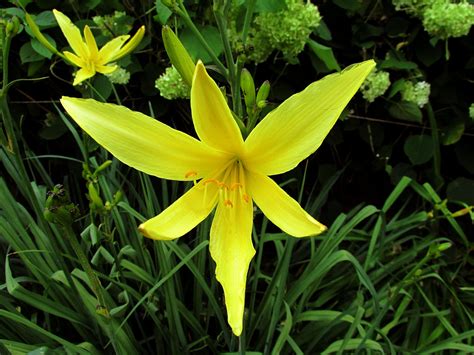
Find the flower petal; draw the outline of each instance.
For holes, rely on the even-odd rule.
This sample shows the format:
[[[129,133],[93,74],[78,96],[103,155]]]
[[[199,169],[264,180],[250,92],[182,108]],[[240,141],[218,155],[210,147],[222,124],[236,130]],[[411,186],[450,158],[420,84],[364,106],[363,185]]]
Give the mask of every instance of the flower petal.
[[[85,67],[86,65],[86,64],[83,59],[72,53],[68,51],[64,51],[63,53],[66,58],[73,64],[79,67]]]
[[[115,71],[118,67],[117,65],[96,65],[95,68],[97,72],[104,74],[109,74]]]
[[[80,68],[75,74],[73,85],[77,85],[83,81],[88,79],[94,76],[95,75],[95,71],[94,70],[90,70],[85,68]]]
[[[145,26],[141,26],[140,28],[135,34],[120,50],[116,52],[109,58],[109,62],[117,60],[121,58],[130,53],[136,48],[143,38],[145,31]]]
[[[193,187],[180,198],[157,216],[139,225],[139,231],[149,238],[159,240],[171,240],[180,237],[188,232],[192,229],[209,215],[216,204],[218,193],[218,186],[215,184],[208,184],[202,179],[197,185]]]
[[[111,58],[112,58],[118,53],[120,49],[130,36],[128,35],[121,35],[111,40],[104,45],[99,51],[99,55],[100,61],[104,63],[108,63],[112,61]]]
[[[222,93],[217,85],[207,73],[203,64],[200,60],[196,65],[191,90],[191,101],[192,117],[197,134],[202,141],[211,146],[221,150],[238,154],[242,153],[243,143],[242,135]]]
[[[250,134],[245,142],[246,150],[245,164],[248,169],[267,175],[279,174],[292,169],[317,149],[337,120],[340,114],[376,64],[372,59],[349,67],[339,73],[332,74],[310,85],[303,91],[290,97],[264,118]]]
[[[217,151],[188,135],[172,128],[150,117],[122,106],[103,103],[90,99],[82,99],[63,97],[61,101],[62,105],[79,126],[100,144],[124,163],[146,173],[167,179],[192,181],[206,176],[224,166],[230,158],[227,154]]]
[[[80,31],[72,22],[68,17],[59,11],[53,8],[53,13],[66,39],[73,50],[79,57],[85,58],[88,56],[88,52],[87,47],[82,38]]]
[[[223,287],[228,317],[228,322],[232,329],[235,335],[240,336],[243,326],[243,317],[245,305],[245,294],[247,275],[250,262],[255,253],[251,239],[253,219],[253,209],[251,200],[245,203],[243,199],[236,199],[235,203],[233,207],[226,206],[219,202],[211,228],[210,237],[210,252],[213,259],[216,263],[216,277]]]
[[[286,233],[295,237],[302,237],[316,235],[321,233],[328,229],[324,225],[317,221],[311,216],[299,205],[297,201],[292,198],[284,191],[270,178],[264,175],[247,171],[247,185],[252,198],[260,209],[268,218],[272,222]]]
[[[99,52],[98,49],[97,44],[91,30],[90,29],[88,25],[87,24],[84,28],[84,34],[85,42],[89,52],[90,57],[96,60]]]

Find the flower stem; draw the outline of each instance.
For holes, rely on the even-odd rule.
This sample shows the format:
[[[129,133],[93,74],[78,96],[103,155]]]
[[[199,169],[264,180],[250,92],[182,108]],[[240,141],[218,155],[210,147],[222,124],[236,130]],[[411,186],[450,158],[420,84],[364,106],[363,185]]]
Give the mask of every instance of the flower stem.
[[[98,278],[91,266],[77,239],[75,234],[72,229],[71,225],[63,225],[64,234],[77,256],[82,267],[86,273],[88,277],[92,289],[98,301],[98,305],[97,312],[108,317],[109,315],[109,310],[106,303],[102,287]]]
[[[219,60],[214,52],[200,32],[194,24],[192,20],[186,10],[183,4],[179,4],[179,9],[177,6],[174,10],[183,20],[188,27],[195,35],[206,50],[213,61],[217,66],[221,72],[222,75],[229,81],[229,73],[223,63]]]
[[[245,46],[248,35],[249,30],[251,21],[253,16],[254,8],[255,8],[256,0],[247,0],[246,8],[246,12],[242,31],[242,42],[244,46]]]

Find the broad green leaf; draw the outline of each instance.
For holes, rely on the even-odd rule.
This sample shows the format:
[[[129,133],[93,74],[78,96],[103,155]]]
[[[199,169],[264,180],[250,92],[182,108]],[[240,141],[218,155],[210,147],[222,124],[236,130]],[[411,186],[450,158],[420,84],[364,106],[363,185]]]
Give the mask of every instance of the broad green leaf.
[[[449,183],[447,190],[447,195],[449,200],[453,200],[462,201],[470,205],[474,205],[474,180],[462,177],[460,177]]]
[[[259,13],[262,12],[276,12],[282,10],[286,8],[286,4],[285,0],[257,0],[255,4],[255,12]]]
[[[453,119],[449,124],[449,125],[441,128],[441,141],[443,145],[451,145],[458,142],[461,138],[465,130],[465,126],[463,121],[457,119]]]
[[[211,58],[206,50],[199,41],[192,31],[186,28],[181,32],[180,39],[184,46],[188,51],[190,55],[195,62],[200,59],[205,63],[211,62]],[[212,50],[217,57],[223,52],[223,46],[219,32],[217,28],[212,26],[206,26],[202,27],[198,26],[198,28],[201,34],[205,39]]]
[[[321,60],[330,71],[335,70],[340,71],[341,69],[334,55],[332,48],[320,44],[313,40],[308,40],[308,44],[312,50],[315,55]]]
[[[32,38],[31,41],[31,45],[34,50],[35,51],[42,56],[51,60],[53,53],[41,44],[36,38]],[[44,34],[44,36],[53,47],[56,48],[56,43],[53,38],[46,34]]]
[[[390,105],[388,110],[391,116],[398,119],[420,123],[421,124],[423,115],[419,107],[415,103],[405,101],[401,101],[401,102]]]
[[[23,64],[37,61],[41,60],[45,57],[34,50],[32,46],[32,42],[31,41],[24,44],[23,45],[20,49],[20,55],[21,63]]]
[[[172,14],[172,12],[168,7],[163,4],[161,0],[156,0],[155,5],[156,10],[158,14],[154,16],[154,19],[158,20],[162,25],[165,25]]]
[[[413,135],[408,137],[405,141],[404,147],[404,151],[413,165],[419,165],[423,164],[427,162],[432,158],[433,154],[433,144],[432,137],[427,135]]]

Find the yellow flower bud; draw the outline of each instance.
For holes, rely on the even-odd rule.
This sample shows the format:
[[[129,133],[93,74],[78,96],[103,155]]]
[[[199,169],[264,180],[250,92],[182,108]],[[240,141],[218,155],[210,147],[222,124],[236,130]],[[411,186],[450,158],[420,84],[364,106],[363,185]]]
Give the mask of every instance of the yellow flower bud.
[[[195,64],[189,55],[187,51],[179,39],[174,33],[168,26],[163,26],[162,32],[162,36],[165,48],[169,58],[172,64],[180,74],[184,81],[191,87],[195,66]]]

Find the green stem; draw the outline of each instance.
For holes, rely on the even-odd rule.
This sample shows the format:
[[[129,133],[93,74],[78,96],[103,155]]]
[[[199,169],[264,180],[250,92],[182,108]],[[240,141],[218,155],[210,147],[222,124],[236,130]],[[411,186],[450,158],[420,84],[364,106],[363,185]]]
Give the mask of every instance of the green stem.
[[[194,24],[192,20],[184,7],[181,3],[179,8],[175,8],[174,10],[183,20],[188,27],[195,35],[206,50],[211,58],[218,67],[224,77],[229,81],[229,73],[224,65],[217,57],[212,49]]]
[[[114,84],[111,82],[110,82],[112,87],[112,90],[113,92],[118,105],[121,105],[121,100],[116,89]],[[108,80],[110,81],[110,79]]]
[[[434,179],[435,185],[437,189],[441,187],[443,183],[443,179],[441,175],[441,158],[440,147],[439,132],[437,126],[436,118],[433,111],[432,107],[429,102],[426,106],[427,115],[428,117],[431,129],[433,145],[433,163]]]
[[[12,37],[8,35],[7,35],[4,40],[3,49],[3,58],[2,63],[3,67],[2,90],[1,95],[6,97],[6,93],[8,81],[8,61],[11,42]]]
[[[235,79],[233,83],[233,87],[232,91],[233,97],[234,111],[237,115],[238,117],[242,117],[243,112],[240,86],[241,74],[244,62],[240,59],[238,57],[235,66],[236,67],[235,74]]]
[[[251,21],[253,16],[254,8],[255,8],[256,0],[247,0],[247,3],[246,8],[247,8],[243,26],[242,33],[242,41],[244,48],[245,46],[248,35],[249,30]]]
[[[100,313],[108,317],[109,315],[109,310],[106,303],[102,287],[98,278],[91,266],[77,239],[75,234],[72,229],[71,225],[65,225],[64,228],[66,238],[72,247],[77,256],[82,267],[87,275],[93,291],[99,303],[99,307]]]
[[[235,79],[235,66],[233,58],[232,51],[228,35],[227,34],[227,21],[226,14],[223,9],[224,8],[220,7],[214,11],[214,13],[224,48],[224,52],[228,69],[229,74],[229,78],[232,84]]]

